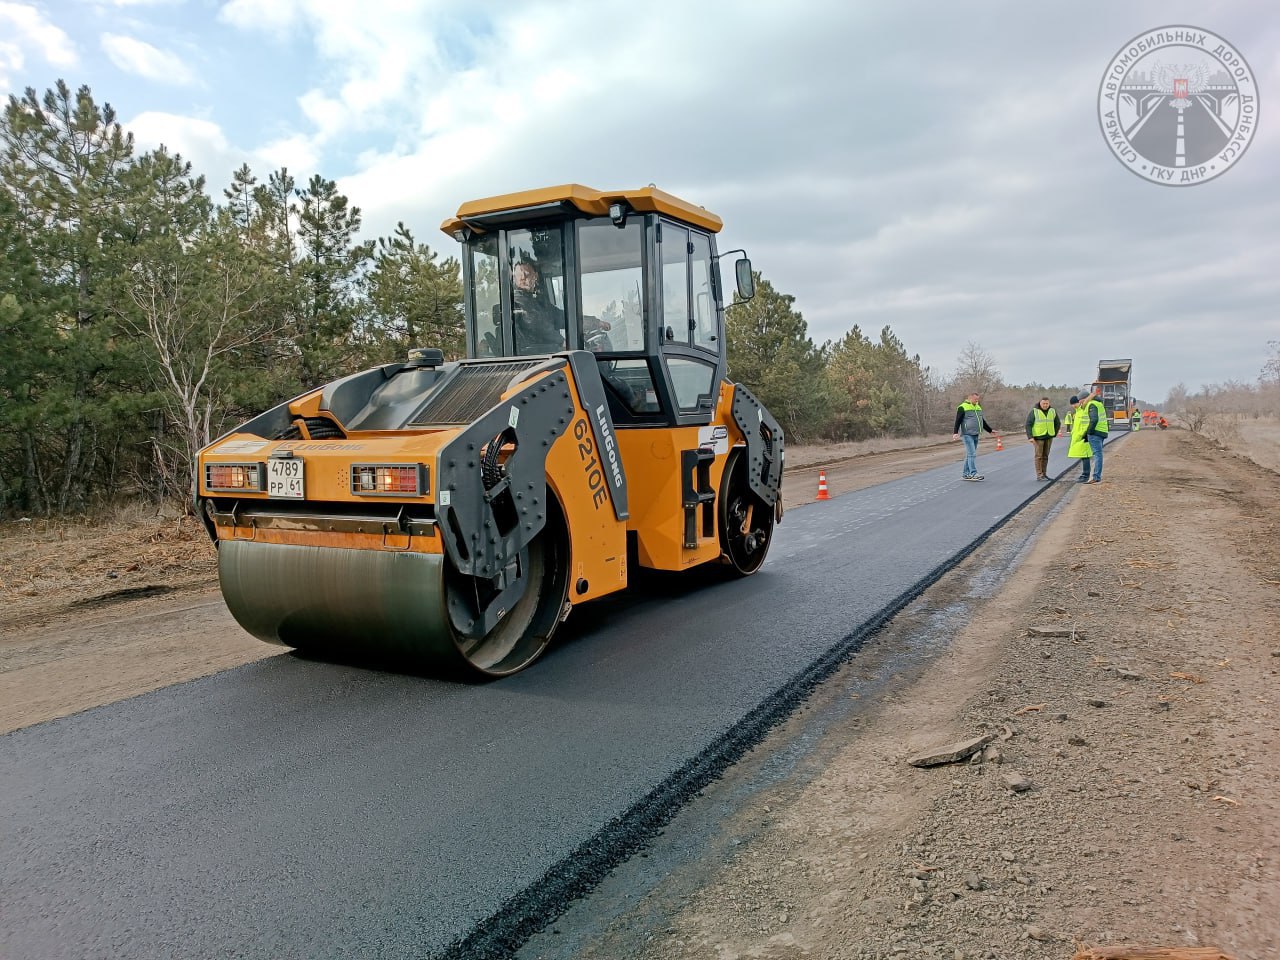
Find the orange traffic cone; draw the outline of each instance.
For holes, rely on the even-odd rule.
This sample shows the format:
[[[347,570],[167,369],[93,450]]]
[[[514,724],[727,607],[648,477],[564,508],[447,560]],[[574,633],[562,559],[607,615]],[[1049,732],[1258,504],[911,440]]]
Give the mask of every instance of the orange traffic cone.
[[[997,437],[996,440],[996,448],[995,446],[996,451],[1002,451],[1003,449],[1002,437]]]
[[[818,490],[816,499],[820,501],[830,499],[825,472],[824,470],[819,470]]]

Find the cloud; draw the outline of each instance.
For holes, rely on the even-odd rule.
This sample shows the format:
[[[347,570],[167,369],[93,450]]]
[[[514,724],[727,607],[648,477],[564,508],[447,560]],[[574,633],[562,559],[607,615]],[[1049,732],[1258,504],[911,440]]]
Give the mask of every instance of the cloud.
[[[134,135],[138,153],[164,146],[171,154],[180,154],[182,158],[192,163],[194,173],[206,175],[210,182],[210,191],[213,196],[220,197],[219,182],[229,182],[231,173],[245,161],[246,152],[232,145],[219,125],[208,120],[150,110],[136,116],[123,125]]]
[[[298,0],[231,0],[222,6],[218,14],[220,20],[238,28],[246,30],[261,30],[280,35],[296,22],[304,5]]]
[[[27,52],[33,52],[55,67],[72,67],[78,62],[75,46],[64,31],[49,21],[37,7],[21,3],[0,2],[0,53],[0,86],[9,87],[11,72],[21,71],[25,66]]]
[[[255,150],[256,166],[264,169],[273,171],[284,167],[301,180],[306,180],[308,173],[318,170],[319,159],[310,138],[299,135],[293,135],[264,144]]]
[[[1148,388],[1252,375],[1280,290],[1267,263],[1280,258],[1280,200],[1266,162],[1280,146],[1280,123],[1268,123],[1265,104],[1256,140],[1241,164],[1211,185],[1172,191],[1141,182],[1112,158],[1098,128],[1095,93],[1110,56],[1143,25],[1163,23],[1168,9],[1152,0],[1085,11],[1004,2],[930,7],[927,18],[912,8],[810,2],[748,6],[729,16],[718,6],[650,0],[643,18],[621,0],[529,0],[521,6],[459,0],[341,4],[327,0],[229,0],[216,14],[260,58],[292,59],[249,162],[332,176],[363,213],[367,236],[388,232],[402,219],[424,238],[465,199],[569,180],[607,188],[655,183],[723,216],[723,247],[746,246],[758,268],[803,311],[815,340],[837,339],[855,323],[871,333],[887,324],[934,369],[949,370],[968,341],[981,343],[1011,381],[1085,382],[1098,351],[1135,356]],[[1213,30],[1247,43],[1261,85],[1273,90],[1280,73],[1280,19],[1223,8],[1213,10]]]
[[[149,110],[124,123],[125,128],[133,133],[139,154],[162,146],[192,163],[193,173],[206,175],[208,193],[221,201],[221,190],[230,182],[231,174],[246,162],[262,180],[270,172],[286,166],[302,183],[315,168],[317,159],[305,137],[285,137],[254,148],[246,148],[233,144],[219,124],[207,119]]]
[[[122,71],[152,80],[181,85],[191,85],[197,78],[188,66],[179,56],[132,37],[109,33],[104,33],[101,38],[101,46],[111,61]]]

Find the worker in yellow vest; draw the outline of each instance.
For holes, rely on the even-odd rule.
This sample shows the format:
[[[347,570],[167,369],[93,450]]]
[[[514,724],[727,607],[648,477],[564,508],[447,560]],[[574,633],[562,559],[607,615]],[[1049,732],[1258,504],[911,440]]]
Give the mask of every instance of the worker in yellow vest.
[[[1088,424],[1088,418],[1084,412],[1080,396],[1074,394],[1069,401],[1073,409],[1066,415],[1071,424],[1070,431],[1070,444],[1068,450],[1068,458],[1081,460],[1082,470],[1077,482],[1086,483],[1090,477],[1090,472],[1092,451],[1085,436]]]
[[[1048,481],[1047,464],[1053,440],[1061,428],[1061,422],[1048,397],[1042,397],[1029,413],[1025,423],[1025,429],[1028,440],[1034,447],[1034,464],[1037,481]]]
[[[1087,397],[1081,404],[1082,410],[1076,415],[1084,421],[1084,438],[1090,447],[1091,453],[1092,477],[1086,481],[1093,484],[1101,482],[1103,459],[1103,446],[1109,432],[1109,419],[1104,405],[1096,389],[1091,397]]]
[[[1135,407],[1135,408],[1131,415],[1131,427],[1134,432],[1139,431],[1142,421],[1143,415],[1142,411]]]

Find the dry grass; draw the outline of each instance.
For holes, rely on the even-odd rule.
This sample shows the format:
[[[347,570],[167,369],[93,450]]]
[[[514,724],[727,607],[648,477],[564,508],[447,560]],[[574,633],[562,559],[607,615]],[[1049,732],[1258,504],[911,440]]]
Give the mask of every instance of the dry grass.
[[[153,504],[130,504],[117,508],[103,517],[54,520],[20,520],[0,525],[0,604],[5,608],[5,620],[20,618],[31,609],[49,609],[123,589],[146,585],[188,585],[213,581],[215,574],[215,552],[204,529],[194,518],[183,516],[173,507],[158,511]]]
[[[1077,951],[1071,960],[1234,960],[1233,957],[1215,948],[1163,947],[1121,946],[1117,947],[1084,947]]]

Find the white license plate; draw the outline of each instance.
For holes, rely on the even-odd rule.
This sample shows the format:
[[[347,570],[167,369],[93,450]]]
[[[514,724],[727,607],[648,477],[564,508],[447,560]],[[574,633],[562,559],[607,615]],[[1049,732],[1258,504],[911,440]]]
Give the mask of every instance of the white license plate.
[[[267,492],[270,497],[300,499],[305,497],[304,482],[304,461],[297,457],[288,459],[268,459],[267,464]]]

